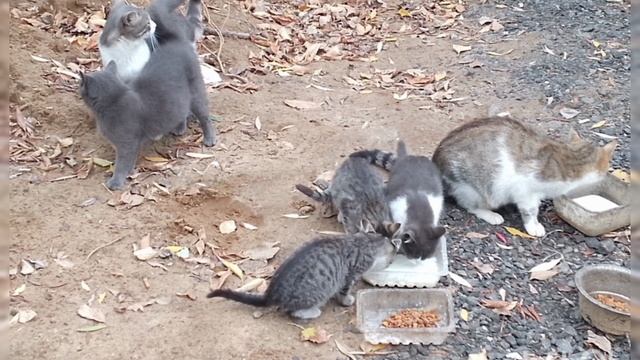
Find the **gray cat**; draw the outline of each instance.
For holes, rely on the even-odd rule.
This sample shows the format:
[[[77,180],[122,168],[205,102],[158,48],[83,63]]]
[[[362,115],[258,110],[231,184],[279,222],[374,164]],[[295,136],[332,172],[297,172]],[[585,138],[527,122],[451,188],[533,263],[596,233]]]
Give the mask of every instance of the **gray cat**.
[[[129,4],[122,0],[116,0],[113,4],[99,40],[99,48],[104,68],[113,60],[116,64],[121,77],[126,83],[138,76],[144,65],[148,62],[152,52],[157,46],[177,37],[182,37],[191,43],[195,51],[196,42],[202,37],[202,7],[201,0],[190,0],[186,17],[175,11],[183,0],[154,0],[147,10]]]
[[[300,184],[295,186],[299,191],[315,200],[333,208],[338,212],[338,220],[343,226],[346,233],[352,234],[372,228],[376,228],[386,222],[391,222],[391,215],[384,196],[384,184],[382,178],[376,173],[365,158],[348,157],[336,171],[327,189],[321,192]]]
[[[423,260],[433,255],[438,245],[440,239],[445,233],[444,227],[438,225],[443,205],[443,189],[441,173],[431,160],[423,156],[408,155],[404,142],[399,141],[396,155],[378,150],[366,150],[353,153],[351,157],[366,159],[371,163],[378,165],[390,171],[390,177],[385,190],[386,196],[393,220],[401,224],[399,233],[402,244],[401,251],[410,258],[418,258]]]
[[[215,131],[209,120],[208,99],[197,58],[188,42],[181,40],[173,40],[160,46],[135,80],[130,84],[124,83],[118,74],[116,62],[109,63],[105,70],[82,76],[80,90],[83,100],[96,115],[98,128],[116,149],[115,172],[106,185],[111,189],[117,189],[123,186],[126,178],[134,168],[141,146],[151,140],[156,140],[171,132],[177,135],[184,133],[187,127],[186,120],[188,113],[193,113],[199,121],[203,132],[203,144],[212,147],[216,141]]]
[[[221,297],[255,306],[275,306],[297,318],[308,319],[316,318],[321,315],[321,309],[334,295],[342,306],[351,306],[355,300],[351,292],[352,287],[366,271],[386,268],[391,262],[397,251],[399,240],[391,240],[384,235],[395,232],[394,225],[389,225],[385,228],[377,230],[386,234],[364,233],[317,238],[299,248],[277,269],[265,294],[253,294],[224,289],[215,290],[208,294],[208,298]]]

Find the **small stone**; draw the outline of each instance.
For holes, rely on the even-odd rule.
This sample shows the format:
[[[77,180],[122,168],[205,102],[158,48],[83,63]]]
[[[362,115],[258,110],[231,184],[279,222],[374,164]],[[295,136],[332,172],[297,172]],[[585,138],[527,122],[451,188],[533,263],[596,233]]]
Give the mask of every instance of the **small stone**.
[[[515,347],[517,346],[517,342],[514,336],[512,335],[508,335],[504,337],[504,340],[508,343],[510,347]]]
[[[600,246],[597,250],[603,254],[607,255],[608,254],[612,252],[616,249],[616,246],[613,240],[609,239],[604,240],[600,241]]]
[[[571,354],[573,351],[573,347],[568,339],[562,339],[557,341],[556,340],[556,345],[559,352],[563,354]]]

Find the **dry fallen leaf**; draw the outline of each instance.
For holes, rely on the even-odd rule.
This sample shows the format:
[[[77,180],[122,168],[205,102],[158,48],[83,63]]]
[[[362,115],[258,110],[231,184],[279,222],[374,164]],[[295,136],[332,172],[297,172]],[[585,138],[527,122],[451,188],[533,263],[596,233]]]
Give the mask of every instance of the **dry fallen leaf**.
[[[245,254],[252,260],[269,260],[275,256],[280,249],[277,245],[278,241],[273,243],[265,244],[245,251]]]
[[[104,159],[93,157],[92,160],[94,164],[99,166],[102,167],[109,167],[114,164],[113,163],[113,162]]]
[[[538,280],[543,281],[548,279],[558,274],[560,270],[556,269],[552,269],[552,270],[539,271],[533,272],[530,275],[530,280]]]
[[[169,159],[159,156],[145,156],[144,158],[149,161],[154,162],[161,163],[170,161],[169,160]]]
[[[249,223],[241,223],[241,224],[245,229],[250,230],[257,230],[258,228],[258,227]]]
[[[532,236],[524,232],[523,232],[516,228],[506,226],[504,227],[511,235],[520,237],[524,238],[533,239],[536,238]]]
[[[617,169],[612,172],[612,175],[616,177],[622,181],[628,183],[630,182],[630,174],[625,171],[620,169]]]
[[[155,257],[159,254],[158,251],[150,247],[146,247],[146,248],[139,249],[135,251],[133,253],[136,258],[141,261],[145,261],[151,259]]]
[[[320,344],[324,343],[328,341],[332,335],[328,334],[326,330],[313,327],[305,328],[301,331],[301,337],[303,341],[308,341],[313,343]]]
[[[192,158],[201,159],[207,159],[215,157],[216,155],[214,154],[202,153],[188,152],[184,155]]]
[[[284,100],[284,102],[287,106],[300,110],[316,109],[321,108],[322,103],[315,102],[302,100]]]
[[[309,217],[309,215],[300,215],[296,213],[289,213],[291,214],[286,214],[282,215],[283,217],[293,219],[305,219]]]
[[[449,277],[455,282],[463,286],[470,288],[472,288],[471,284],[466,280],[460,276],[450,271],[449,273]]]
[[[223,265],[237,276],[242,280],[244,279],[244,274],[241,268],[236,264],[232,262],[219,258]]]
[[[26,290],[26,284],[22,284],[13,291],[12,296],[17,296],[19,295]]]
[[[254,278],[235,290],[235,291],[242,292],[249,292],[254,290],[258,288],[263,284],[265,283],[265,280],[261,278]]]
[[[511,311],[518,305],[518,301],[514,301],[492,300],[482,300],[481,305],[484,307],[491,309],[495,312],[501,315],[510,316],[512,315]]]
[[[559,256],[559,258],[544,262],[535,266],[528,271],[532,273],[539,271],[546,271],[550,270],[556,266],[561,262],[563,258]]]
[[[225,234],[229,234],[235,232],[237,228],[236,223],[234,220],[227,220],[219,224],[219,229],[220,233]]]
[[[94,308],[92,308],[85,304],[84,304],[80,306],[80,307],[77,311],[78,315],[86,319],[93,320],[97,322],[104,323],[106,319],[104,314],[101,310]]]
[[[30,262],[26,260],[22,260],[21,265],[21,269],[20,273],[23,275],[28,275],[33,273],[34,271],[35,273],[35,269],[33,266]]]
[[[469,319],[469,312],[465,309],[461,309],[460,312],[460,318],[465,321],[468,321]]]
[[[452,46],[458,55],[462,53],[463,52],[469,51],[473,48],[471,46],[467,46],[454,44]]]
[[[562,261],[562,257],[559,258],[555,259],[540,264],[535,266],[529,270],[530,274],[530,280],[539,280],[543,281],[548,279],[554,276],[559,273],[559,268],[558,270],[557,265]]]
[[[190,291],[186,291],[188,292],[178,292],[177,291],[176,296],[180,297],[184,297],[189,299],[193,301],[194,301],[198,298]]]
[[[73,138],[69,137],[65,138],[61,138],[63,139],[58,138],[58,141],[60,145],[64,148],[71,146],[74,143]]]
[[[601,127],[605,125],[606,124],[606,120],[601,120],[603,121],[600,121],[594,124],[589,128],[591,129],[596,129]]]
[[[106,328],[108,327],[104,324],[97,324],[93,325],[77,329],[76,331],[79,332],[93,332],[101,330]]]
[[[482,25],[490,24],[493,20],[490,18],[486,16],[483,16],[478,19],[479,24]]]
[[[470,263],[481,273],[486,274],[492,274],[494,271],[494,269],[492,265],[490,264],[485,264],[481,262],[474,262]]]
[[[565,108],[560,109],[560,114],[566,119],[571,119],[578,115],[580,112],[577,110],[565,107]]]
[[[259,132],[262,128],[262,126],[261,121],[259,116],[257,116],[254,122],[255,129],[256,128]]]
[[[482,239],[488,237],[488,234],[484,234],[475,232],[469,232],[465,234],[466,239],[467,238],[473,238]]]
[[[70,269],[74,267],[75,266],[74,263],[67,259],[60,259],[56,258],[58,259],[54,259],[54,263],[55,262],[60,266],[66,269]]]
[[[37,316],[36,312],[30,309],[26,309],[24,310],[19,310],[17,314],[15,315],[16,321],[22,324],[23,324],[32,320]]]
[[[586,343],[594,345],[601,350],[610,355],[611,355],[612,351],[612,345],[609,339],[604,336],[597,335],[592,330],[588,330]]]
[[[470,353],[468,356],[468,360],[488,360],[487,353],[485,349],[484,349],[479,353]]]

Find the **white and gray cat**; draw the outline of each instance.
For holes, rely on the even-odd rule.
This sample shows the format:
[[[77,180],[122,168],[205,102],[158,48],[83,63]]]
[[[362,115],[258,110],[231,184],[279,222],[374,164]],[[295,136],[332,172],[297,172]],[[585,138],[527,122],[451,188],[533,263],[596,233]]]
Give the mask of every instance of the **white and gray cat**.
[[[126,177],[133,171],[141,146],[152,140],[156,140],[169,133],[180,135],[187,129],[186,118],[192,112],[198,120],[202,129],[204,146],[213,146],[216,141],[216,135],[209,119],[208,100],[197,57],[190,44],[183,39],[177,38],[160,45],[139,75],[130,83],[125,83],[120,77],[116,62],[110,62],[104,70],[81,76],[80,92],[84,101],[96,116],[98,130],[112,143],[116,150],[115,171],[106,184],[111,190],[123,187]]]
[[[509,117],[490,117],[472,121],[453,130],[442,140],[433,155],[433,160],[442,171],[447,192],[454,197],[459,205],[486,222],[496,225],[504,222],[503,217],[493,210],[508,204],[516,204],[520,213],[527,233],[533,236],[545,236],[545,228],[538,222],[538,213],[541,200],[557,197],[579,187],[599,181],[606,173],[617,144],[614,140],[601,148],[581,139],[574,130],[569,141],[556,141]]]
[[[299,248],[278,268],[264,294],[253,294],[224,289],[215,290],[208,294],[208,298],[221,297],[255,306],[275,306],[294,317],[305,319],[316,318],[321,315],[321,308],[334,296],[342,306],[351,306],[355,300],[351,292],[352,287],[366,271],[384,269],[390,264],[397,251],[399,244],[397,239],[391,240],[387,235],[396,231],[393,225],[387,225],[386,229],[377,229],[385,235],[374,233],[363,233],[317,238]]]
[[[177,8],[181,5],[182,0],[154,0],[147,9],[128,4],[123,0],[115,0],[111,9],[99,41],[99,49],[104,68],[112,61],[116,63],[120,75],[124,82],[129,82],[135,79],[149,60],[152,52],[158,45],[170,40],[178,35],[183,37],[191,43],[195,52],[196,43],[202,36],[203,29],[202,20],[202,7],[201,0],[189,0],[188,8],[186,17],[178,13]]]
[[[338,220],[343,226],[346,233],[351,234],[377,227],[386,222],[391,222],[391,215],[384,197],[384,184],[381,176],[376,174],[366,158],[348,157],[337,169],[330,183],[324,185],[324,191],[315,190],[300,184],[296,185],[297,190],[317,201],[336,210],[338,214]]]
[[[396,155],[378,150],[364,150],[353,153],[349,157],[367,159],[367,161],[390,171],[390,176],[385,190],[386,200],[389,205],[393,221],[400,224],[399,236],[402,241],[401,252],[410,258],[423,260],[433,255],[441,238],[445,233],[445,228],[439,225],[440,216],[443,208],[443,189],[440,171],[427,157],[407,154],[406,146],[402,140],[398,142]]]

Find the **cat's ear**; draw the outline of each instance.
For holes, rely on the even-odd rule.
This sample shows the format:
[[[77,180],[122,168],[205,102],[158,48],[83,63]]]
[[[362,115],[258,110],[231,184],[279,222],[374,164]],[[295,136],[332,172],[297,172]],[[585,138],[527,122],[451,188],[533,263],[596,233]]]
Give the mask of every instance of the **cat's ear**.
[[[117,75],[118,71],[117,70],[117,64],[113,60],[108,63],[109,64],[105,67],[104,71],[112,73]]]
[[[433,238],[436,239],[440,238],[442,236],[446,233],[446,229],[445,228],[441,226],[438,226],[433,228]]]
[[[576,143],[581,142],[583,141],[579,134],[575,129],[576,128],[571,127],[569,130],[569,139],[570,143]]]
[[[365,220],[363,225],[362,228],[363,228],[365,233],[375,233],[375,230],[373,226],[370,222]]]
[[[113,9],[118,6],[122,5],[126,5],[128,3],[124,0],[113,0],[111,4],[111,9]]]
[[[140,19],[140,15],[137,10],[132,10],[127,13],[122,17],[122,21],[125,26],[131,26],[136,23]]]
[[[613,140],[601,148],[603,155],[602,157],[607,160],[607,164],[612,160],[613,156],[613,154],[618,144],[617,140]]]
[[[395,236],[398,231],[400,227],[400,224],[398,223],[388,223],[388,222],[384,224],[386,232],[387,232],[389,236]]]

